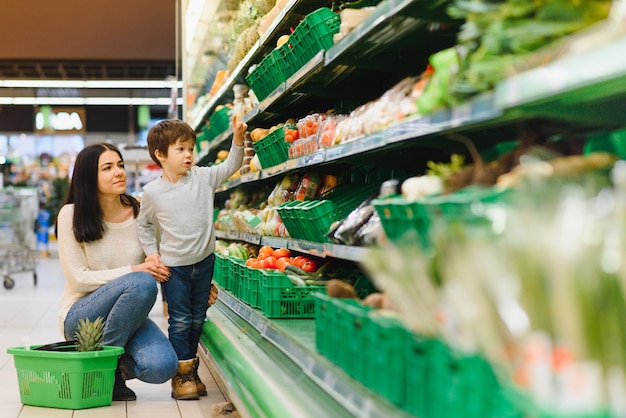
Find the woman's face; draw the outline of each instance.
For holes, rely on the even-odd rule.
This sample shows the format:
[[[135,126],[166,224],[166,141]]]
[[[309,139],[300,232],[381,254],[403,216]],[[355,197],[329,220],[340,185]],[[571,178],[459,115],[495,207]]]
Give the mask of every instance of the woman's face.
[[[120,157],[117,152],[111,150],[107,150],[100,155],[98,163],[98,192],[101,194],[109,194],[118,195],[123,194],[126,190],[126,173],[123,161]]]

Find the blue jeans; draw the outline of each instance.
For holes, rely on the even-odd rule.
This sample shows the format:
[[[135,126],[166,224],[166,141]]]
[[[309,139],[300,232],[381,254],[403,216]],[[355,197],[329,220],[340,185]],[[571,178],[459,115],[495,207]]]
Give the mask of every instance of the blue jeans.
[[[77,300],[70,309],[64,323],[65,339],[73,340],[80,318],[88,318],[93,321],[99,316],[105,317],[105,325],[103,335],[103,345],[119,346],[124,348],[125,353],[121,356],[119,366],[125,379],[137,378],[148,383],[165,383],[177,373],[177,357],[166,336],[148,316],[157,297],[157,287],[155,279],[150,274],[143,272],[133,272],[105,284],[98,289]]]
[[[193,265],[174,267],[170,267],[170,279],[163,283],[163,291],[168,304],[169,322],[169,339],[177,355],[179,360],[187,360],[195,358],[197,354],[198,345],[208,306],[208,301],[213,273],[215,255],[211,254],[203,260]]]

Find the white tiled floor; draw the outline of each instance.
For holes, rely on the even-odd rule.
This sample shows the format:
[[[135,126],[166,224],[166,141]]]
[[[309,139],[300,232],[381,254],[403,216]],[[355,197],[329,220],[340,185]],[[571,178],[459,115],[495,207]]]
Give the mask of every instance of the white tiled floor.
[[[212,373],[201,360],[200,375],[207,386],[208,396],[196,401],[175,401],[170,396],[170,384],[153,385],[134,380],[127,382],[128,386],[136,392],[138,399],[133,402],[115,402],[110,406],[73,411],[69,410],[24,406],[20,401],[17,378],[12,355],[7,354],[7,348],[24,344],[26,338],[33,344],[42,344],[62,340],[57,325],[57,312],[64,281],[54,247],[54,243],[50,243],[50,254],[37,260],[38,285],[34,286],[31,272],[16,273],[11,275],[15,281],[15,287],[11,290],[0,287],[0,417],[5,418],[79,418],[83,417],[98,418],[137,418],[141,417],[160,418],[185,418],[212,417],[212,406],[226,401]],[[166,331],[167,324],[159,297],[150,316]],[[0,268],[7,263],[0,262]]]

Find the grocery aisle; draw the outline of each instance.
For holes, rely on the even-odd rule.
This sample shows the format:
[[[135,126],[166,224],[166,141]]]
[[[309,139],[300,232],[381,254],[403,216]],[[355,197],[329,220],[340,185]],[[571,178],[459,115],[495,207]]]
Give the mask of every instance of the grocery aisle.
[[[157,418],[193,418],[219,416],[212,414],[213,405],[225,403],[225,397],[206,365],[202,361],[199,373],[203,381],[207,384],[208,396],[198,401],[176,401],[171,398],[169,382],[161,385],[153,385],[134,380],[127,384],[136,392],[138,399],[134,402],[115,402],[110,406],[77,411],[27,406],[22,405],[20,401],[16,373],[12,356],[6,353],[8,347],[21,345],[26,336],[32,344],[46,343],[60,341],[57,323],[58,302],[64,283],[54,245],[51,245],[50,256],[38,260],[38,284],[34,287],[31,272],[12,275],[15,280],[15,287],[10,290],[0,288],[0,409],[3,418],[34,418],[55,417],[59,418],[84,417],[97,418],[101,417],[130,418],[148,417]],[[150,316],[166,331],[167,322],[163,314],[159,298]]]

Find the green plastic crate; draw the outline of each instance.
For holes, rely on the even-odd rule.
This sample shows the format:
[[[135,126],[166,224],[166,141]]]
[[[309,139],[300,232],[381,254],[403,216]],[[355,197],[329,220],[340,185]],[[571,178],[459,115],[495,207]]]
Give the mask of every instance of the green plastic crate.
[[[210,127],[213,137],[214,138],[218,136],[224,132],[229,129],[230,123],[230,119],[231,109],[227,107],[224,107],[219,110],[213,113],[209,119],[210,123]]]
[[[260,140],[253,142],[253,147],[263,168],[268,168],[277,165],[286,161],[289,159],[288,150],[290,145],[284,139],[284,126],[283,129],[277,129]]]
[[[110,405],[112,401],[112,396],[115,372],[119,357],[124,351],[122,347],[104,346],[101,351],[79,352],[40,351],[34,349],[39,346],[31,346],[29,350],[22,347],[9,348],[7,352],[13,355],[17,374],[21,402],[26,405],[66,409],[82,409]]]
[[[288,202],[277,207],[277,211],[289,234],[293,238],[323,243],[331,241],[326,237],[332,224],[337,221],[344,219],[378,188],[378,184],[371,184],[361,185],[349,184],[335,187],[327,193],[313,200]]]
[[[249,288],[249,297],[250,301],[249,302],[252,307],[260,309],[261,308],[260,299],[261,273],[262,274],[260,269],[254,269],[250,268],[251,272],[251,282]]]
[[[229,289],[234,296],[240,299],[243,293],[243,279],[245,272],[245,261],[237,258],[229,257],[230,265],[230,270],[229,279],[230,289]]]
[[[290,47],[290,43],[286,43],[279,48],[274,49],[266,55],[252,72],[246,76],[246,81],[257,97],[260,102],[271,94],[279,85],[287,80],[300,67],[296,67]]]
[[[428,379],[427,370],[431,348],[436,341],[430,338],[425,338],[420,336],[412,335],[409,341],[409,346],[407,352],[407,369],[411,372],[405,373],[406,385],[406,393],[404,407],[407,411],[416,416],[423,417],[427,416],[427,408],[428,398],[425,388],[428,383]]]
[[[290,36],[290,43],[296,66],[302,67],[321,50],[327,50],[334,45],[333,37],[339,30],[341,22],[340,15],[335,13],[328,8],[323,7],[305,16]]]
[[[336,321],[337,316],[336,311],[336,306],[333,298],[322,292],[316,293],[315,308],[315,342],[317,351],[331,361],[334,361],[335,348],[341,345],[341,341],[342,336],[337,332]]]
[[[267,55],[271,55],[271,68],[274,73],[275,80],[277,86],[284,82],[299,69],[295,64],[295,63],[289,41],[280,47],[276,48]]]
[[[410,333],[400,320],[396,318],[382,316],[373,311],[369,317],[369,321],[365,322],[366,328],[365,333],[366,343],[363,355],[370,368],[366,372],[364,377],[366,386],[378,393],[395,405],[402,406],[405,400],[405,387],[406,381],[402,378],[407,371],[406,356],[398,353],[406,353]]]
[[[315,294],[318,292],[325,292],[325,286],[294,286],[287,276],[279,271],[275,270],[260,270],[261,273],[260,302],[262,312],[269,318],[315,318]]]
[[[226,289],[226,286],[230,272],[229,262],[227,260],[225,256],[218,253],[215,253],[214,271],[213,276],[213,281],[222,287]]]
[[[367,350],[366,345],[369,341],[367,333],[371,330],[370,324],[372,308],[363,306],[360,302],[353,300],[346,300],[343,309],[346,313],[341,318],[347,322],[347,329],[345,329],[344,340],[346,354],[343,367],[348,374],[359,382],[364,382],[367,375],[372,373],[372,365],[368,356],[363,355],[363,351]]]
[[[243,274],[240,282],[241,284],[241,300],[255,308],[260,308],[259,297],[259,285],[261,273],[261,269],[255,269],[244,265],[242,266]]]
[[[429,248],[431,244],[429,234],[431,221],[430,214],[423,205],[418,202],[413,201],[409,201],[401,197],[394,197],[385,199],[375,199],[372,203],[380,219],[385,234],[390,241],[401,244],[418,244],[424,248]]]
[[[444,228],[449,232],[454,231],[461,231],[472,236],[489,236],[497,232],[503,224],[506,216],[506,209],[512,192],[508,189],[486,188],[471,186],[451,194],[425,197],[414,201],[408,201],[402,197],[395,197],[384,199],[375,199],[372,203],[381,220],[382,225],[386,235],[390,241],[401,244],[417,244],[426,249],[432,247],[432,232],[435,227]]]

